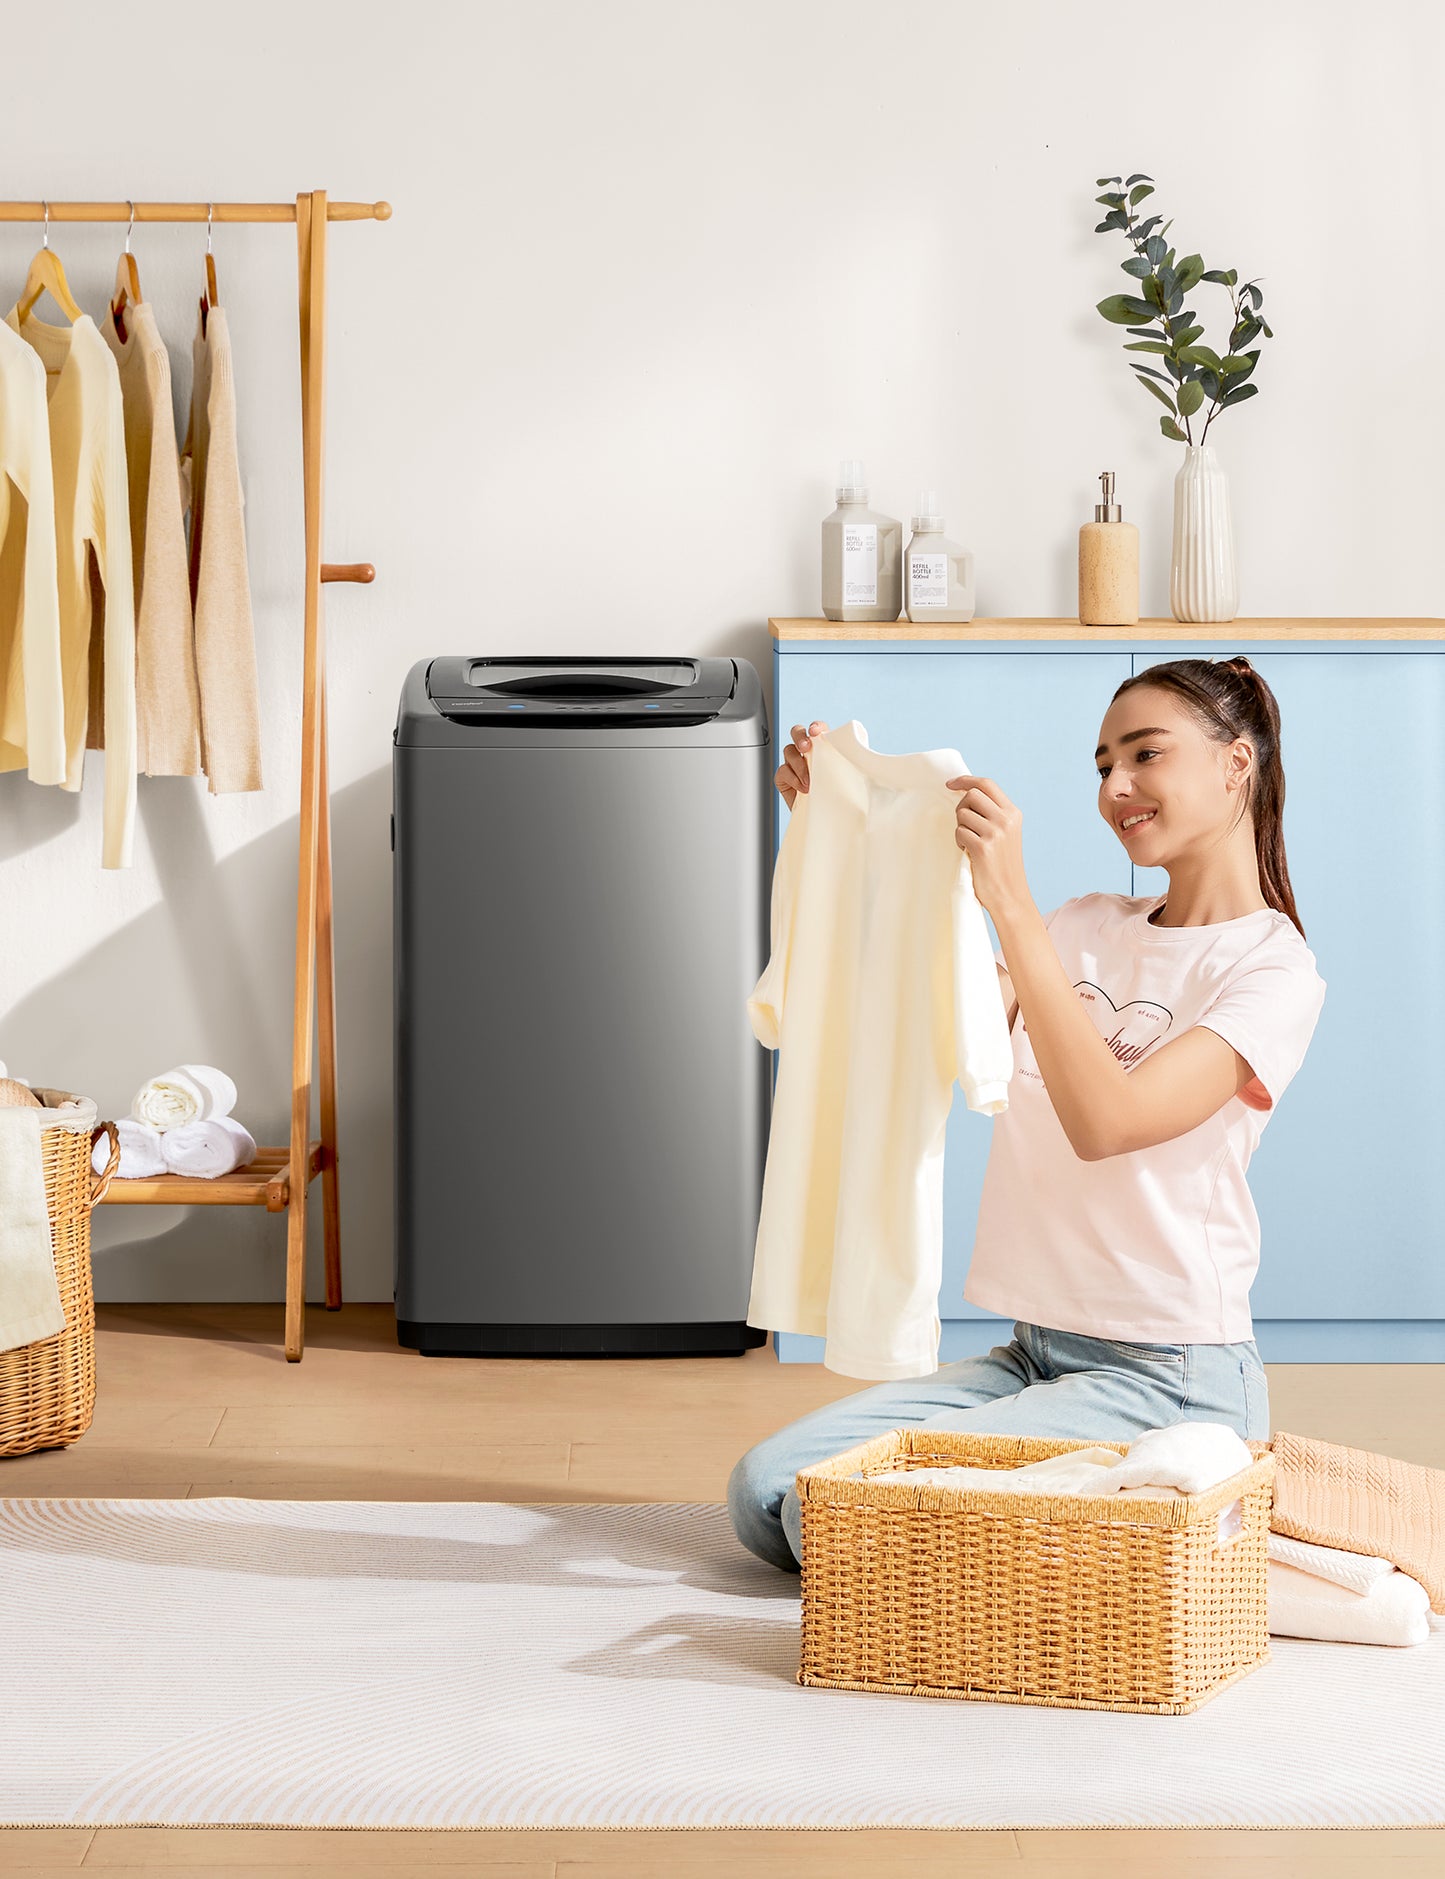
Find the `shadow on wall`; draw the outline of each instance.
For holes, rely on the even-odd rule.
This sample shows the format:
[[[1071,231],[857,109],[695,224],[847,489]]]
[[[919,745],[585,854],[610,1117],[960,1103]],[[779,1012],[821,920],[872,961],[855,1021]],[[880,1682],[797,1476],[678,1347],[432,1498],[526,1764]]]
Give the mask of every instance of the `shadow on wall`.
[[[216,860],[206,819],[204,787],[175,789],[172,779],[140,778],[137,815],[156,861],[163,897],[3,1016],[4,1058],[19,1075],[93,1096],[103,1118],[126,1113],[140,1083],[181,1061],[205,1061],[227,1070],[238,1086],[237,1114],[259,1142],[284,1142],[289,1129],[298,817],[291,818],[224,859]],[[390,764],[332,795],[337,990],[338,1108],[344,1296],[348,1302],[392,1301],[392,1177]],[[101,1207],[92,1222],[96,1296],[102,1302],[270,1302],[284,1299],[285,1219],[259,1208]],[[64,835],[80,811],[75,795],[29,787],[19,773],[0,778],[0,852],[14,858]],[[307,1298],[324,1299],[320,1230],[320,1183],[311,1188]]]

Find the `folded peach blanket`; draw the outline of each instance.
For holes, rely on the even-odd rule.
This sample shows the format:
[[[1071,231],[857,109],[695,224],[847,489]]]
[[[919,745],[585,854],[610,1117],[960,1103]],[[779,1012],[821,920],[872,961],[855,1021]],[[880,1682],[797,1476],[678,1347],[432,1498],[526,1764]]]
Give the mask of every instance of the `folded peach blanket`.
[[[1433,1611],[1445,1614],[1445,1471],[1342,1445],[1280,1431],[1268,1443],[1276,1462],[1270,1531],[1300,1540],[1386,1559],[1425,1587]]]

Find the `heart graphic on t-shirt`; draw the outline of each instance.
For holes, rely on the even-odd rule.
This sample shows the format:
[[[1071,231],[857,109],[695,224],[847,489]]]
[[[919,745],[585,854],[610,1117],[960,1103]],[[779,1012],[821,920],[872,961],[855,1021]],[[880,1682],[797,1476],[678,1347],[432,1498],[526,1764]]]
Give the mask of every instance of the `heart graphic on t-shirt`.
[[[1172,1013],[1154,1001],[1133,1000],[1117,1006],[1104,990],[1092,981],[1075,981],[1075,988],[1088,1009],[1096,1027],[1118,1059],[1129,1068],[1166,1035],[1172,1024]]]

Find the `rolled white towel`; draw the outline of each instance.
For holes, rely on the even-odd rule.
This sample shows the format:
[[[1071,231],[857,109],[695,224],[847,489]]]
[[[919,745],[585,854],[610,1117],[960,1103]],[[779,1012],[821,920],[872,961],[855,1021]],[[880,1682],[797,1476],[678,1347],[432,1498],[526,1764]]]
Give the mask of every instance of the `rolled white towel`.
[[[236,1086],[229,1076],[212,1066],[187,1063],[151,1079],[136,1093],[131,1106],[131,1116],[162,1131],[190,1123],[230,1115],[237,1098]]]
[[[162,1149],[162,1135],[158,1129],[126,1117],[115,1120],[121,1150],[116,1177],[127,1179],[147,1178],[163,1174],[166,1170]],[[97,1174],[103,1173],[109,1160],[111,1147],[108,1135],[102,1135],[93,1148],[92,1165]]]
[[[1431,1630],[1428,1592],[1419,1581],[1395,1568],[1379,1578],[1365,1594],[1270,1557],[1267,1562],[1267,1628],[1274,1635],[1379,1645],[1414,1645],[1428,1641]]]
[[[171,1173],[203,1178],[215,1178],[251,1164],[257,1152],[255,1140],[242,1125],[230,1116],[217,1116],[163,1131],[161,1139],[166,1168]]]

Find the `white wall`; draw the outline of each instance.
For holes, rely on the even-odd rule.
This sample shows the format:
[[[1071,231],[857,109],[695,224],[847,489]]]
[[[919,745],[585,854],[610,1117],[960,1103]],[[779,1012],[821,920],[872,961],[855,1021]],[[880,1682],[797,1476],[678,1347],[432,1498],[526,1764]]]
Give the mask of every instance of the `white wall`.
[[[897,7],[806,0],[382,6],[258,1],[241,10],[145,0],[134,8],[81,8],[63,30],[38,8],[7,17],[0,77],[4,193],[15,198],[291,199],[300,188],[395,205],[390,223],[332,226],[325,559],[375,561],[374,588],[329,590],[346,1296],[391,1299],[389,741],[399,683],[412,661],[439,652],[735,652],[768,671],[767,615],[818,612],[818,532],[839,455],[864,456],[878,505],[906,517],[920,484],[938,484],[952,528],[976,549],[981,614],[1071,614],[1076,533],[1107,465],[1143,537],[1143,610],[1166,615],[1170,482],[1177,460],[1093,303],[1124,286],[1122,241],[1093,234],[1095,176],[1146,169],[1183,250],[1264,278],[1276,337],[1258,368],[1262,394],[1211,432],[1233,480],[1246,614],[1440,614],[1442,185],[1445,16],[1432,0],[1269,0],[1235,13],[1110,9],[1063,0]],[[0,1058],[34,1081],[82,1089],[117,1114],[142,1078],[186,1057],[229,1067],[258,1136],[283,1140],[288,1100],[302,569],[295,250],[290,229],[220,225],[214,247],[234,339],[262,692],[266,792],[216,800],[192,779],[141,779],[135,867],[99,870],[99,756],[79,800],[0,776]],[[105,1208],[97,1218],[96,1286],[101,1299],[277,1299],[283,1295],[283,1226],[260,1212]],[[133,246],[172,355],[182,426],[204,231],[141,225]],[[52,235],[83,307],[103,311],[123,230],[57,226]],[[0,224],[0,295],[13,302],[39,231]],[[1341,788],[1369,787],[1369,742],[1390,727],[1341,725]],[[1080,752],[1091,750],[1106,699],[1080,698]]]

